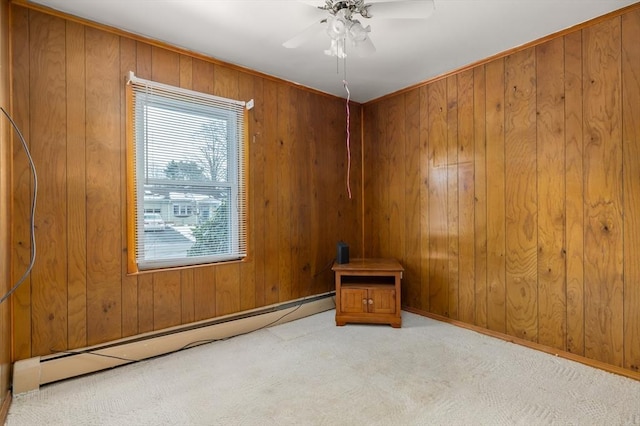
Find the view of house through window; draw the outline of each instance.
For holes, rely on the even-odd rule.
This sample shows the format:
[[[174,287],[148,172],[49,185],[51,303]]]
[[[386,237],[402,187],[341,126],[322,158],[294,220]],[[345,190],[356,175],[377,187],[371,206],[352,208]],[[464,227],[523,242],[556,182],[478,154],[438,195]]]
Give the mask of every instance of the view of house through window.
[[[135,172],[136,262],[139,269],[145,269],[221,261],[241,258],[246,254],[245,239],[243,159],[243,123],[244,103],[187,91],[133,78],[129,83],[132,88],[134,156]]]

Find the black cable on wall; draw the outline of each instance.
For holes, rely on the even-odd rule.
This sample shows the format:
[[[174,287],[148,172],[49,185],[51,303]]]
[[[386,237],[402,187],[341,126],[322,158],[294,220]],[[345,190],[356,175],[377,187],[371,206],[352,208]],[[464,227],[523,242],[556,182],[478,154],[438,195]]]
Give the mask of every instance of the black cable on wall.
[[[12,126],[19,138],[27,156],[32,174],[33,178],[33,187],[30,214],[30,261],[27,268],[21,277],[6,294],[0,298],[0,304],[10,297],[20,286],[24,281],[31,271],[35,262],[36,254],[35,227],[35,217],[36,203],[38,188],[38,182],[36,170],[34,162],[25,139],[20,130],[10,115],[4,108],[0,107],[0,109],[10,122]]]

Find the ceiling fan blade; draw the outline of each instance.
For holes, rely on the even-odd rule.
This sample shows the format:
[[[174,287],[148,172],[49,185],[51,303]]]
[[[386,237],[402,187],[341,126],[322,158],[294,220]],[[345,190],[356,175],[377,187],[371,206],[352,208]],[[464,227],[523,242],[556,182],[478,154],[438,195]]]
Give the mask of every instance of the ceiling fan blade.
[[[283,46],[287,48],[296,48],[307,42],[312,39],[315,35],[319,33],[325,28],[325,24],[324,20],[322,21],[316,22],[292,38],[283,43]]]
[[[376,52],[376,48],[370,38],[371,37],[366,37],[366,39],[360,42],[354,43],[354,47],[356,54],[360,57],[364,57],[369,56]]]
[[[369,6],[369,12],[372,17],[388,19],[424,19],[429,17],[435,9],[434,0],[401,0],[399,1],[385,1],[373,3]]]

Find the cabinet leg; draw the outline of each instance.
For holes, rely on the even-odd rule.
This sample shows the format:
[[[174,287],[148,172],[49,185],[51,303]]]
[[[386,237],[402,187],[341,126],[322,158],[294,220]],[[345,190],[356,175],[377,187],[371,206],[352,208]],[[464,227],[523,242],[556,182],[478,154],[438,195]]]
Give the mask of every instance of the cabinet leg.
[[[345,326],[346,324],[346,322],[344,321],[336,321],[336,326]]]

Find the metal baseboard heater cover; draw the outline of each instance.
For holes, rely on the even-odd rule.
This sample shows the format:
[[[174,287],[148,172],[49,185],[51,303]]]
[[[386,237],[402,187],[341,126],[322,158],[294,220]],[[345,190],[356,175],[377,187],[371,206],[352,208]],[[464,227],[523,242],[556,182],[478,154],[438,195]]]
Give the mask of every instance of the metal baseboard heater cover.
[[[180,350],[195,342],[219,340],[251,332],[256,330],[302,318],[335,308],[333,296],[336,292],[329,292],[323,294],[226,316],[144,334],[100,345],[60,353],[21,360],[14,363],[12,391],[14,395],[37,390],[42,385],[131,363]]]

